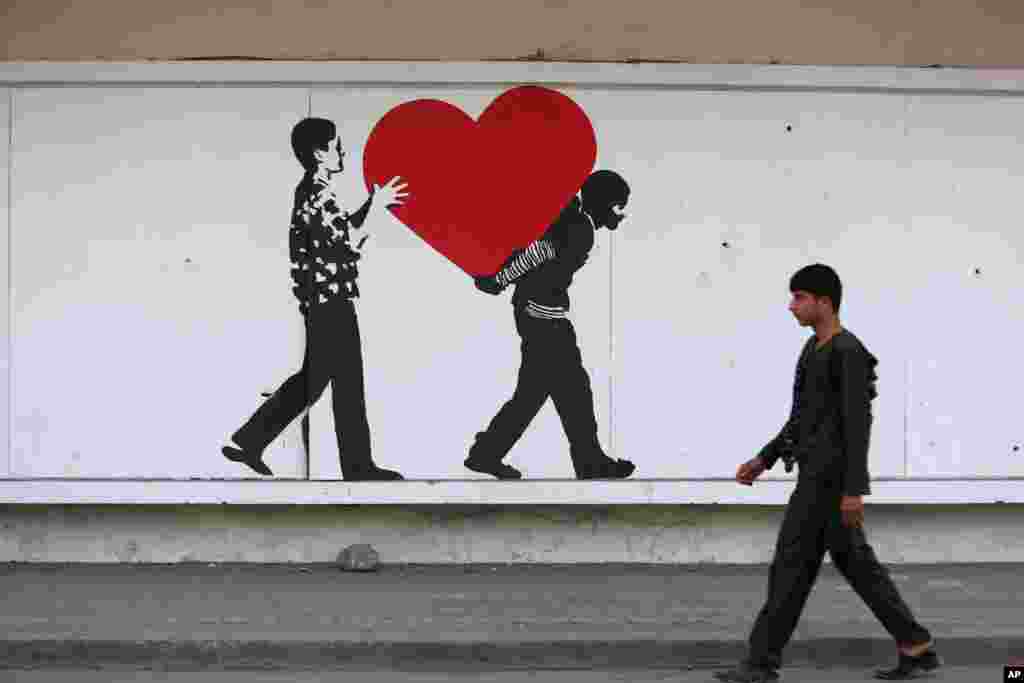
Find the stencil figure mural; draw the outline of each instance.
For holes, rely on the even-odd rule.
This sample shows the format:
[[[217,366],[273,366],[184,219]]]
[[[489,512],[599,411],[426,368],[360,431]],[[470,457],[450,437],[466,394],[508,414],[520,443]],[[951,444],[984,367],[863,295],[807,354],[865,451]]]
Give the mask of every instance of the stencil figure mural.
[[[292,132],[292,150],[306,171],[295,192],[289,243],[295,294],[305,321],[306,347],[302,368],[282,384],[232,436],[232,442],[221,449],[224,456],[267,476],[273,473],[261,457],[264,450],[292,422],[312,406],[331,382],[334,418],[342,475],[345,480],[399,480],[402,474],[376,466],[371,455],[371,436],[366,411],[363,358],[353,299],[359,296],[358,265],[367,237],[363,225],[373,207],[386,206],[398,220],[471,277],[477,289],[495,295],[514,285],[513,320],[522,345],[516,390],[483,432],[478,433],[463,464],[470,470],[503,479],[521,479],[520,472],[502,461],[550,397],[568,440],[571,463],[578,479],[626,478],[636,469],[631,461],[610,459],[600,445],[591,384],[569,315],[568,288],[594,246],[596,229],[616,230],[622,219],[631,188],[616,171],[593,171],[597,150],[596,136],[589,118],[570,97],[545,87],[525,86],[502,92],[475,120],[458,108],[441,100],[417,99],[393,107],[374,125],[363,151],[364,181],[370,197],[353,214],[341,209],[331,178],[344,170],[344,154],[336,126],[328,119],[306,118]],[[516,195],[515,211],[495,211],[494,194],[512,189]],[[308,427],[303,424],[304,444],[309,451]],[[414,186],[415,198],[403,191]]]
[[[471,470],[492,475],[500,479],[517,479],[523,475],[515,468],[502,461],[550,396],[554,404],[570,444],[570,455],[577,479],[626,478],[636,469],[631,461],[609,458],[600,447],[589,375],[583,366],[574,328],[567,316],[570,305],[568,290],[574,275],[586,262],[598,229],[616,230],[625,216],[624,209],[629,197],[629,186],[619,174],[605,170],[594,172],[583,185],[580,198],[574,197],[542,237],[514,253],[496,274],[475,278],[476,288],[495,296],[511,285],[515,286],[512,302],[516,329],[521,339],[521,364],[515,391],[483,432],[477,434],[464,465]]]
[[[294,126],[291,136],[292,150],[306,172],[295,189],[289,240],[295,294],[305,323],[305,354],[301,370],[288,378],[232,436],[232,443],[221,448],[227,459],[243,463],[262,475],[273,474],[262,458],[263,451],[292,421],[316,402],[331,382],[334,422],[344,480],[400,480],[401,473],[376,466],[371,455],[371,435],[366,413],[361,339],[353,299],[358,297],[358,262],[369,235],[361,228],[372,208],[402,203],[406,186],[396,176],[381,186],[372,186],[369,197],[354,214],[342,209],[332,187],[332,177],[344,170],[344,153],[334,122],[320,118],[306,118]]]

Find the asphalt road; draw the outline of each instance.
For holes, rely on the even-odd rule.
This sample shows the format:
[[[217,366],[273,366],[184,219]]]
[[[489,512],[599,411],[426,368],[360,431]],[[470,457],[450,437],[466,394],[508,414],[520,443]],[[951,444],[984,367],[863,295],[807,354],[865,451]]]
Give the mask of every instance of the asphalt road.
[[[389,566],[370,574],[345,573],[327,566],[13,566],[0,567],[0,682],[35,667],[38,681],[143,680],[144,670],[197,671],[147,680],[243,680],[248,680],[460,681],[577,680],[711,680],[708,668],[743,657],[751,623],[765,596],[765,567],[680,566],[511,566],[507,567]],[[1002,679],[1002,666],[1012,657],[1024,657],[1024,593],[1019,589],[1024,565],[894,566],[893,579],[921,622],[932,631],[939,653],[953,667],[984,667],[952,670],[942,678],[980,683]],[[874,616],[833,568],[825,566],[784,656],[786,681],[866,680],[874,667],[893,664],[896,646]],[[74,669],[104,671],[98,678],[60,674]],[[688,665],[701,668],[669,678],[665,674]]]
[[[0,683],[316,683],[323,682],[384,683],[555,683],[717,683],[711,671],[672,672],[668,671],[642,671],[548,670],[457,673],[430,673],[422,674],[388,671],[272,672],[235,671],[229,672],[68,671],[0,671]],[[835,669],[791,668],[781,670],[780,683],[857,683],[874,680],[871,669]],[[968,667],[947,667],[920,679],[927,681],[946,681],[950,683],[998,683],[1003,681],[1002,664],[990,666]]]

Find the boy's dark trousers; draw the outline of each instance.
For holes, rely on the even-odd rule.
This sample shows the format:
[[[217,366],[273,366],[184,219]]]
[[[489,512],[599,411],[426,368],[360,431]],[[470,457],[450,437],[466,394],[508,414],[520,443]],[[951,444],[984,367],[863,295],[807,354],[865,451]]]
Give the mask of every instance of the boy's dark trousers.
[[[752,663],[774,669],[781,667],[781,654],[792,635],[822,564],[824,553],[828,549],[834,565],[897,642],[918,644],[929,641],[932,635],[916,620],[892,581],[886,568],[880,564],[861,527],[844,527],[840,510],[841,492],[836,476],[806,476],[802,461],[797,483],[786,508],[770,570],[767,600],[758,616],[750,636],[748,660]]]
[[[476,457],[500,460],[511,450],[549,397],[552,399],[570,444],[570,455],[577,474],[609,459],[599,445],[590,379],[583,365],[574,329],[569,319],[540,319],[529,316],[521,306],[515,308],[516,329],[521,338],[521,361],[516,388],[511,399],[505,403],[484,431],[478,434],[470,453]]]
[[[353,301],[336,296],[328,302],[311,306],[306,316],[306,347],[302,368],[283,383],[280,387],[233,436],[234,442],[247,451],[260,453],[305,409],[320,398],[328,383],[332,383],[333,410],[342,474],[345,478],[372,467],[370,434],[365,405],[364,374],[359,328]]]

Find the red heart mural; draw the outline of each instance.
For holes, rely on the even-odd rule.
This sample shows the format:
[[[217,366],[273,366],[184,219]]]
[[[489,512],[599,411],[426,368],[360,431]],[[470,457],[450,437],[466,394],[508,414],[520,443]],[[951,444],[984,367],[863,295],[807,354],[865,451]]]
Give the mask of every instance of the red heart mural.
[[[371,131],[363,155],[364,176],[368,190],[372,184],[382,185],[395,175],[408,184],[405,204],[389,209],[405,225],[467,273],[474,276],[494,273],[515,248],[522,248],[542,235],[590,174],[596,160],[596,136],[588,116],[570,97],[551,89],[525,85],[504,92],[489,105],[476,121],[454,105],[436,99],[420,99],[399,105],[386,113]]]

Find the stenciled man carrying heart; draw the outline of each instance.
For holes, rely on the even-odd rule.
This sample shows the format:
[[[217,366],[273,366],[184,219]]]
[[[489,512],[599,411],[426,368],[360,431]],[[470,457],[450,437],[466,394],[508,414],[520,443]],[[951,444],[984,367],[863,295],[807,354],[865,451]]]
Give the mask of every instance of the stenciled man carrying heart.
[[[574,273],[583,266],[594,244],[596,229],[616,230],[625,216],[623,210],[629,198],[629,185],[617,172],[602,170],[591,174],[582,187],[581,198],[574,197],[541,238],[513,254],[497,274],[474,278],[478,289],[495,295],[513,283],[516,287],[512,299],[516,328],[522,340],[522,360],[515,391],[483,432],[478,433],[464,464],[467,468],[503,479],[521,478],[521,472],[500,460],[508,453],[546,401],[551,396],[570,444],[570,454],[577,479],[619,479],[628,477],[635,469],[633,462],[608,457],[600,446],[589,377],[584,367],[573,326],[567,315],[570,304],[568,292]]]

